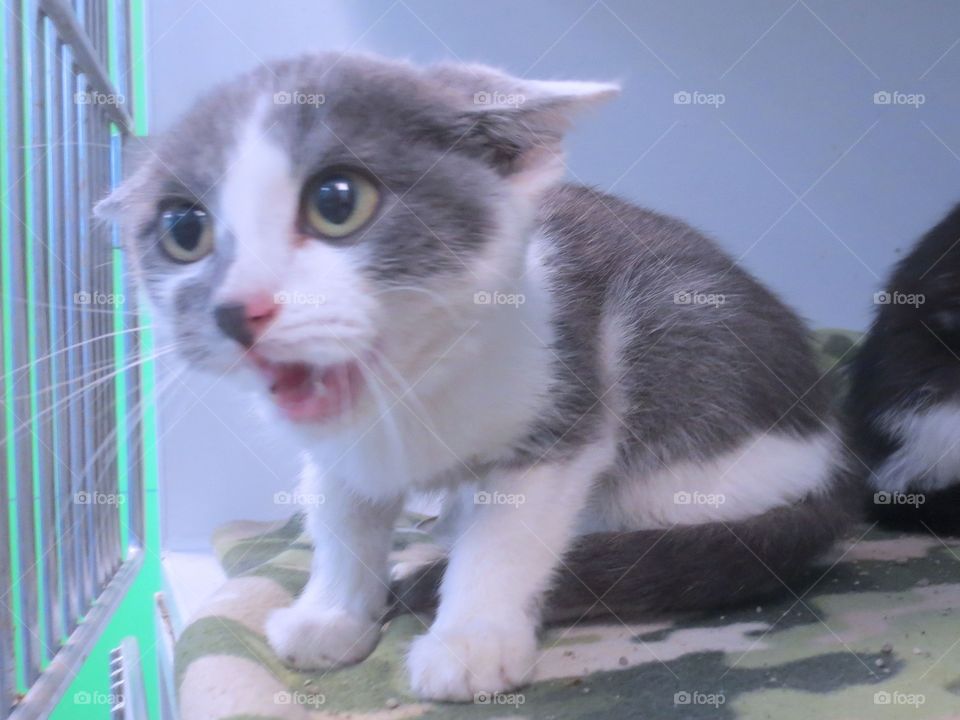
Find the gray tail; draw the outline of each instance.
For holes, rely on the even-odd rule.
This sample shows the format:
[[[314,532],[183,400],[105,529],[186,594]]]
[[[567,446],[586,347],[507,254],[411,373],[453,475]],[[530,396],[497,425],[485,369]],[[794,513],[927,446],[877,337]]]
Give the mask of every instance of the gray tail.
[[[567,553],[542,606],[544,622],[550,624],[614,615],[622,618],[672,611],[708,610],[740,605],[791,591],[801,595],[810,576],[810,562],[830,548],[852,522],[853,490],[845,480],[831,492],[813,494],[802,500],[742,521],[678,526],[665,529],[581,535]],[[392,588],[393,601],[388,617],[411,611],[434,610],[446,561],[441,560],[395,582]]]

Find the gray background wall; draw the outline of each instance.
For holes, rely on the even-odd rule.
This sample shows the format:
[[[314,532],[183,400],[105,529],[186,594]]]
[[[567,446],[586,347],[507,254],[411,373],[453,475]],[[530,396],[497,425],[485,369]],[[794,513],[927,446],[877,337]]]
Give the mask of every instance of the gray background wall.
[[[531,78],[621,79],[625,90],[619,100],[585,118],[570,140],[570,178],[612,191],[650,207],[682,217],[715,238],[817,326],[865,327],[872,309],[872,294],[901,252],[960,197],[960,3],[950,0],[734,0],[730,1],[542,0],[373,0],[355,1],[155,0],[149,3],[148,29],[151,132],[161,131],[210,85],[265,60],[304,51],[335,48],[373,51],[423,62],[456,59],[485,62]],[[173,365],[161,364],[161,382],[169,378],[161,409],[164,519],[168,541],[176,547],[203,547],[214,524],[232,518],[282,516],[290,509],[272,502],[274,491],[291,485],[296,450],[252,417],[247,400],[230,391],[229,383],[193,376],[169,380]],[[674,94],[682,91],[724,94],[721,106],[675,104]],[[920,106],[874,104],[875,92],[923,94]]]

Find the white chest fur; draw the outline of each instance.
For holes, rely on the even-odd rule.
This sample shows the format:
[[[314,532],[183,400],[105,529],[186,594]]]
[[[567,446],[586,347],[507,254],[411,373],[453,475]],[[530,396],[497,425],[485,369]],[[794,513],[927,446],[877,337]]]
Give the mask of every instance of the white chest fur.
[[[551,304],[543,279],[537,240],[527,253],[526,270],[520,280],[473,295],[461,307],[463,321],[457,334],[448,334],[424,348],[417,360],[403,368],[381,369],[374,373],[384,381],[372,390],[378,400],[373,411],[329,437],[310,436],[309,449],[324,472],[354,486],[359,493],[373,498],[395,496],[409,489],[424,489],[449,483],[452,479],[476,480],[471,466],[501,457],[544,409],[552,364],[550,313]]]

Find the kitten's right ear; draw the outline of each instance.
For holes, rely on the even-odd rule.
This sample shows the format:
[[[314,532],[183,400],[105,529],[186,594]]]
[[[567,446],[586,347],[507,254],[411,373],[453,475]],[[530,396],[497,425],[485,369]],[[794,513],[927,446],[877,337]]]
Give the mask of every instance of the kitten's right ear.
[[[107,223],[119,222],[130,203],[129,201],[134,192],[132,187],[133,177],[122,182],[105,197],[95,204],[93,210],[94,217],[98,220]]]
[[[151,148],[151,138],[133,136],[127,140],[123,148],[124,158],[124,168],[135,169],[103,198],[94,205],[93,212],[95,218],[103,222],[119,222],[140,196],[148,178],[152,174],[155,155]]]

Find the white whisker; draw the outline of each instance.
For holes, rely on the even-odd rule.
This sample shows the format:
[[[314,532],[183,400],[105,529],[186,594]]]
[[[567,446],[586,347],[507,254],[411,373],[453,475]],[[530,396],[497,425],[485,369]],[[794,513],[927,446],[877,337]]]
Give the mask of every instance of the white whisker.
[[[61,354],[104,339],[137,332],[149,327],[149,324],[103,334],[75,343],[34,359],[27,363],[11,370],[5,376],[0,376],[0,380],[4,381],[12,379],[17,373],[26,372],[30,367],[44,362]]]
[[[80,473],[81,478],[85,478],[87,474],[97,460],[105,450],[109,448],[109,445],[120,429],[120,423],[114,423],[114,429],[106,436],[87,462]],[[127,432],[128,436],[125,441],[129,438],[129,433],[136,429],[137,423],[130,423],[131,417],[137,417],[133,413],[138,413],[147,398],[141,397],[132,409],[127,412],[124,424],[128,426]],[[182,368],[167,378],[155,389],[154,395],[161,396],[183,372]]]
[[[25,429],[33,425],[36,421],[66,404],[75,401],[77,397],[101,385],[112,378],[133,368],[172,352],[172,348],[168,348],[149,357],[141,358],[122,367],[72,392],[49,407],[43,410],[33,417],[16,426],[6,439],[0,442],[0,446],[4,445]]]
[[[35,307],[39,307],[78,312],[82,314],[91,314],[96,313],[112,315],[121,315],[133,317],[137,317],[141,316],[141,311],[137,310],[123,310],[116,306],[110,307],[92,307],[86,303],[77,302],[73,304],[66,304],[42,302],[35,299],[31,301],[27,298],[20,296],[10,296],[13,301],[23,304],[28,304],[31,308]]]
[[[117,368],[114,358],[91,366],[93,368],[82,375],[70,378],[54,385],[45,385],[37,391],[38,395],[55,392],[59,388],[81,382],[102,372]],[[161,348],[156,348],[153,354],[149,357],[140,356],[135,353],[131,353],[127,359],[135,359],[140,358],[149,360],[160,356],[157,353],[161,350],[171,349],[177,347],[180,343],[172,343]],[[30,397],[33,394],[25,394],[16,396],[18,400]]]

